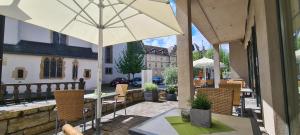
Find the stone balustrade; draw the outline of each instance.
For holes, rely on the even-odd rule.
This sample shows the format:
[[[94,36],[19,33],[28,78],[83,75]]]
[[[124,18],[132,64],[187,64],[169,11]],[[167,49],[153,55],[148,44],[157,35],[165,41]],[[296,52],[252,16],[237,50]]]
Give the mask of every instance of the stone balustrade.
[[[84,89],[85,82],[81,78],[79,82],[63,82],[43,83],[28,83],[8,84],[1,84],[0,87],[0,104],[7,104],[14,103],[18,104],[22,101],[30,102],[36,100],[44,100],[53,99],[53,90],[54,90],[52,86],[55,86],[55,90],[61,90],[61,89],[65,90],[72,89],[72,90],[77,89]],[[44,93],[42,89],[42,88],[45,88]],[[22,88],[23,86],[23,92],[21,92]],[[35,92],[33,92],[33,89],[35,89]]]
[[[55,124],[56,112],[54,111],[55,105],[55,101],[53,100],[46,103],[48,104],[31,103],[32,105],[24,107],[16,107],[14,109],[3,111],[0,110],[0,135],[30,135],[43,133],[55,129]],[[143,93],[143,89],[135,89],[133,90],[129,90],[127,96],[127,100],[128,98],[127,104],[130,105],[143,101],[144,101]],[[87,114],[90,119],[94,114],[94,108],[95,102],[92,100],[85,100],[85,107],[92,111]],[[103,114],[107,114],[113,112],[113,104],[103,104]],[[116,109],[120,109],[124,105],[118,104]],[[46,101],[41,101],[44,102]]]

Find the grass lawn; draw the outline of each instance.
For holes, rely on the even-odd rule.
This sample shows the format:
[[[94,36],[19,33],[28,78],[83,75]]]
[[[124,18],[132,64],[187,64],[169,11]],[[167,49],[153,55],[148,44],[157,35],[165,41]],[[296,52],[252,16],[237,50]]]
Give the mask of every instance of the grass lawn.
[[[189,122],[184,122],[180,116],[170,116],[172,117],[167,117],[165,118],[172,126],[176,130],[179,135],[196,135],[207,134],[219,132],[226,132],[233,131],[233,129],[226,125],[214,119],[212,119],[212,126],[211,128],[207,128],[195,126],[193,125]]]

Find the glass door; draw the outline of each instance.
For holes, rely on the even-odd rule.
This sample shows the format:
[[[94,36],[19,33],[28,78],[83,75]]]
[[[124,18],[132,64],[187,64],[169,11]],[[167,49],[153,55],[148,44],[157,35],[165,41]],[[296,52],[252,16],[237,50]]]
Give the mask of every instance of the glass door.
[[[279,4],[280,14],[279,13],[281,23],[282,41],[282,48],[283,56],[285,81],[286,93],[285,97],[286,97],[288,120],[290,132],[291,135],[296,135],[300,134],[300,0],[279,0]]]

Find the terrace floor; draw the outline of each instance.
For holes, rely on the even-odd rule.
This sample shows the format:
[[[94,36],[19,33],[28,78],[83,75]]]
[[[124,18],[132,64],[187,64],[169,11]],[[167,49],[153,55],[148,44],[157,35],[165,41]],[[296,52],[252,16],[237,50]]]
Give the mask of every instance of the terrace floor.
[[[128,135],[128,130],[133,127],[159,114],[174,108],[178,107],[178,102],[171,101],[168,101],[164,102],[142,102],[134,105],[127,108],[127,116],[124,115],[124,110],[120,110],[116,112],[118,114],[115,119],[112,120],[113,116],[113,113],[106,115],[102,117],[102,125],[101,130],[103,134],[104,135]],[[91,128],[91,122],[87,122],[87,131],[83,134],[88,135],[93,135],[95,131]],[[54,134],[54,131],[49,131],[51,132],[44,133],[44,135]],[[76,128],[79,130],[83,129],[82,128],[78,126]],[[62,133],[59,134],[62,135]]]

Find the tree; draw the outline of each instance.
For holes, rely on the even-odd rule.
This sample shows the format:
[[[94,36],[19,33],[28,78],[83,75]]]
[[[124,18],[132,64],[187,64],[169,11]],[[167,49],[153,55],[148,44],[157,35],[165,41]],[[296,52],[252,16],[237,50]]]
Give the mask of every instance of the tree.
[[[164,81],[166,85],[176,85],[178,81],[178,71],[176,67],[169,67],[165,69],[163,74],[165,78],[164,78],[165,80]]]
[[[193,52],[193,61],[203,58],[203,53],[199,51],[195,51],[197,52]]]
[[[116,64],[116,68],[118,72],[124,74],[128,74],[128,78],[130,81],[130,74],[132,74],[133,78],[136,73],[140,73],[143,68],[144,70],[144,56],[145,52],[141,41],[134,41],[136,42],[131,42],[127,43],[127,49],[122,51],[122,56],[117,60],[115,60]]]

